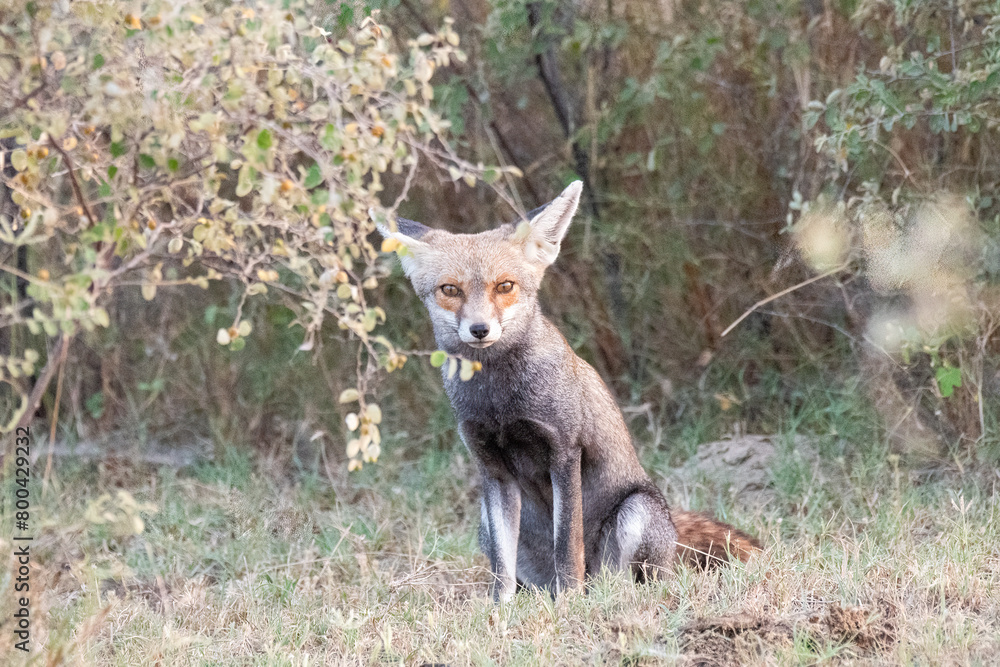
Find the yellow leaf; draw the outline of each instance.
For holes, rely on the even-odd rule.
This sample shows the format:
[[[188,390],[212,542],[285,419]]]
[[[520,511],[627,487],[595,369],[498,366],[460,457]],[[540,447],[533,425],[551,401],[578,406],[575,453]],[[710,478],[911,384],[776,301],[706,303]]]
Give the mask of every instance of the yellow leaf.
[[[342,391],[339,397],[338,402],[342,404],[351,402],[359,400],[360,394],[356,388],[350,388]]]
[[[728,411],[735,405],[741,405],[740,401],[730,394],[724,394],[718,393],[713,396],[717,400],[722,411]]]
[[[359,452],[361,447],[361,441],[358,439],[353,439],[349,441],[347,447],[346,452],[348,456],[353,459]]]
[[[95,323],[104,328],[108,328],[110,325],[109,313],[104,308],[98,307],[93,311],[92,316]]]
[[[395,251],[401,244],[396,238],[389,237],[383,240],[381,246],[381,251],[386,253]]]

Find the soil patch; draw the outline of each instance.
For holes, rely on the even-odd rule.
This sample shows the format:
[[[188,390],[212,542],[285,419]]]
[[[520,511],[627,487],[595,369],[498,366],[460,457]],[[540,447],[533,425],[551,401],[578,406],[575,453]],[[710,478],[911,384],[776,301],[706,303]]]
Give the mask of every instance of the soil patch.
[[[861,607],[843,607],[837,603],[831,603],[818,614],[800,617],[773,617],[765,615],[742,614],[696,619],[681,629],[680,645],[689,663],[694,665],[721,666],[739,665],[766,655],[768,646],[785,646],[791,644],[798,634],[807,641],[845,645],[845,650],[857,657],[879,653],[892,647],[897,641],[894,607],[889,604],[879,604],[880,610]]]

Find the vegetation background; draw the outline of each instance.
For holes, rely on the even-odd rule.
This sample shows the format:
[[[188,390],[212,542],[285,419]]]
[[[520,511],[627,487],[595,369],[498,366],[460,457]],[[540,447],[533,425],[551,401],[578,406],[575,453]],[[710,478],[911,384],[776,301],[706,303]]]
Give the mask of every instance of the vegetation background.
[[[1000,3],[941,0],[755,2],[390,0],[384,3],[75,3],[67,33],[42,31],[61,4],[14,1],[0,8],[5,192],[0,260],[3,423],[17,421],[21,398],[34,394],[32,492],[36,524],[35,663],[359,663],[813,663],[825,660],[986,664],[1000,649],[998,495],[1000,379],[1000,152]],[[429,322],[391,256],[379,255],[367,205],[454,231],[477,232],[546,202],[577,177],[585,182],[585,202],[543,289],[543,305],[577,352],[596,367],[625,407],[642,459],[676,504],[711,511],[763,536],[770,548],[758,563],[639,588],[611,579],[566,602],[526,593],[511,608],[492,608],[475,544],[476,488],[435,368],[422,355],[434,349]],[[157,67],[185,83],[224,71],[227,56],[256,72],[275,70],[281,41],[300,46],[310,38],[340,54],[350,74],[258,77],[254,103],[191,94],[155,108],[189,119],[176,143],[148,106]],[[762,502],[752,502],[719,480],[679,475],[710,441],[749,434],[774,435]],[[335,113],[278,112],[324,87],[371,101]],[[13,437],[5,438],[4,499],[13,498]],[[262,53],[217,50],[258,32]],[[385,56],[394,72],[376,79],[359,69]],[[40,85],[56,72],[75,73],[80,87]],[[119,111],[97,108],[139,79]],[[6,504],[0,538],[11,545],[13,507]],[[227,177],[194,182],[188,164]],[[205,132],[230,153],[203,155]],[[310,227],[332,229],[329,239],[296,232]],[[286,20],[302,38],[269,30]],[[14,646],[5,623],[0,647]]]

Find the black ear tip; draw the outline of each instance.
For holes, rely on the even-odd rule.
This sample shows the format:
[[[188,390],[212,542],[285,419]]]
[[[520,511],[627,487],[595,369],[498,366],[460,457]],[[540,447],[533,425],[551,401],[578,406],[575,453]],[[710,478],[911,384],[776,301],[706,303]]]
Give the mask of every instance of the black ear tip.
[[[531,221],[545,210],[549,206],[551,202],[543,205],[528,212],[525,216],[525,220]]]
[[[430,228],[418,222],[400,217],[396,217],[396,223],[397,231],[402,234],[411,238],[418,239],[424,234],[431,230]],[[377,231],[384,237],[386,237],[393,233],[389,225],[380,221],[376,214],[376,209],[373,207],[368,209],[369,218],[376,222]]]
[[[430,230],[430,228],[418,222],[400,217],[397,217],[396,221],[398,231],[407,236],[416,239],[420,238]]]

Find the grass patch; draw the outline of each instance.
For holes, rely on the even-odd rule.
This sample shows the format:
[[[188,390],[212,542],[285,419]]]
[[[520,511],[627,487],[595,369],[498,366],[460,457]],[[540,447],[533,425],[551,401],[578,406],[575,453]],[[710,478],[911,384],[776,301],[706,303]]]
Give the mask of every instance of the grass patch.
[[[553,602],[545,592],[524,591],[510,605],[496,606],[488,599],[488,573],[476,541],[479,513],[474,467],[461,447],[432,447],[411,461],[392,457],[357,474],[277,473],[264,461],[230,449],[218,461],[178,471],[120,460],[113,466],[59,459],[50,489],[32,488],[33,507],[41,528],[33,545],[33,638],[46,648],[34,663],[250,665],[446,663],[453,665],[648,664],[804,664],[845,661],[888,664],[989,663],[1000,651],[1000,500],[998,475],[947,470],[918,474],[903,467],[883,446],[831,445],[831,412],[808,412],[790,425],[773,472],[775,499],[761,508],[733,503],[709,484],[687,489],[684,503],[708,509],[761,536],[768,549],[751,563],[707,572],[679,568],[673,579],[644,587],[610,573],[593,580],[586,594],[572,593]],[[826,431],[815,460],[803,459],[793,437],[812,423]],[[3,604],[10,605],[12,581],[8,569],[0,580]],[[0,653],[14,655],[11,632],[0,633]],[[646,450],[647,459],[662,467],[671,457]],[[0,514],[3,527],[13,524],[6,505]],[[10,533],[3,533],[1,547],[11,553]]]

